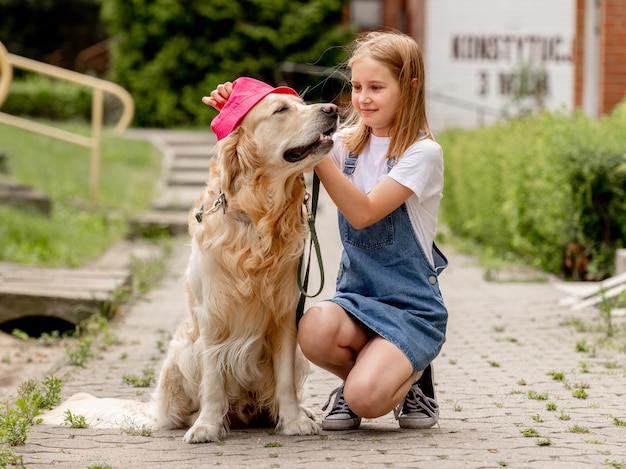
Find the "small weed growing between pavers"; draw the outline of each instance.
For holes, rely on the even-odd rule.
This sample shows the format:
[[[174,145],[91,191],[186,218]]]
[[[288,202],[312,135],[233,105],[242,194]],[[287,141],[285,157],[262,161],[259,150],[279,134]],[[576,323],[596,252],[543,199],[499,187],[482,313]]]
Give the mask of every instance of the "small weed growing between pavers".
[[[548,398],[548,393],[538,393],[534,390],[530,390],[529,392],[528,390],[527,396],[529,399],[540,400],[547,400]]]
[[[142,376],[132,375],[127,374],[122,376],[122,380],[124,384],[130,385],[134,387],[150,387],[155,384],[155,374],[154,369],[150,367],[146,367],[143,371]]]
[[[614,425],[619,426],[626,427],[626,420],[621,419],[616,417],[613,417],[613,421]]]
[[[547,404],[546,402],[546,410],[549,411],[556,411],[557,407],[556,403],[552,402],[548,402]]]
[[[592,439],[594,440],[582,440],[587,444],[602,444],[604,443],[597,439]]]
[[[584,389],[580,388],[576,389],[572,392],[573,397],[580,399],[586,399],[588,398],[588,394]]]
[[[537,440],[536,443],[539,446],[550,446],[551,444],[551,440],[548,438],[541,438]]]
[[[90,467],[89,465],[87,469],[113,469],[113,466],[112,466],[108,464],[99,464],[91,466]]]
[[[82,367],[86,363],[88,359],[94,356],[93,352],[91,351],[91,347],[93,339],[92,337],[84,337],[78,340],[78,345],[74,348],[67,347],[65,350],[66,356],[70,364],[74,366],[78,366]]]
[[[270,448],[281,447],[284,445],[278,442],[269,442],[264,445],[265,448]]]
[[[453,408],[454,411],[457,412],[461,412],[462,410],[462,406],[460,404],[456,403],[455,404]]]
[[[533,428],[529,428],[531,427],[521,430],[522,435],[525,437],[539,437],[541,436],[538,431]]]
[[[589,431],[591,430],[587,427],[581,426],[576,424],[568,428],[568,431],[572,433],[578,433],[583,434],[591,432]]]
[[[576,342],[576,351],[580,353],[587,353],[591,350],[587,344],[586,339],[582,339]]]
[[[564,379],[564,373],[562,372],[553,371],[549,371],[547,374],[552,377],[553,380],[558,381],[563,381]]]
[[[63,425],[69,426],[72,428],[88,428],[89,426],[84,415],[77,414],[73,414],[69,409],[64,413],[64,418]]]
[[[132,419],[127,418],[124,424],[121,428],[122,432],[128,435],[135,436],[143,436],[148,437],[152,435],[152,429],[144,425],[139,425]]]
[[[166,345],[165,344],[162,340],[158,340],[156,344],[158,350],[161,354],[165,354],[167,351]]]
[[[605,333],[607,338],[614,337],[613,312],[613,306],[610,300],[606,297],[604,289],[601,292],[602,296],[602,300],[598,307],[600,317],[604,323],[605,327]],[[620,294],[620,300],[622,297]]]
[[[23,382],[18,388],[18,398],[12,406],[7,403],[0,407],[0,467],[4,467],[9,464],[23,467],[22,458],[14,454],[10,447],[25,444],[30,426],[39,422],[38,416],[42,410],[48,410],[59,403],[62,384],[58,378],[50,376],[42,382],[32,379]]]
[[[620,469],[626,467],[626,462],[624,462],[624,460],[619,461],[606,459],[604,462],[604,464],[615,467],[615,468]]]
[[[500,364],[498,362],[494,361],[489,361],[490,366],[492,367],[496,367],[496,368],[500,367]]]
[[[561,411],[558,417],[560,421],[561,420],[566,421],[570,420],[570,415],[566,413],[562,410]]]
[[[581,361],[579,364],[580,369],[581,373],[589,373],[589,366],[587,362],[585,361]]]
[[[527,384],[526,380],[522,378],[523,379],[518,380],[517,383],[518,385],[522,386],[526,386]]]
[[[575,382],[573,386],[575,388],[584,389],[588,389],[591,387],[589,383],[584,381],[582,382]]]
[[[505,461],[497,461],[497,464],[502,467],[504,467],[508,466],[508,463]]]
[[[539,416],[541,415],[537,414],[536,415],[532,417],[532,420],[538,423],[542,423],[544,420]]]

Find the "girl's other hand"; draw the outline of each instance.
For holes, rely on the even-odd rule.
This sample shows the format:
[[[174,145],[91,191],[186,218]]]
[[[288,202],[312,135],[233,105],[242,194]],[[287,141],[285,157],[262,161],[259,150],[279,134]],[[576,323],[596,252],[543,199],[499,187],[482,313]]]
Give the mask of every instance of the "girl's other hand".
[[[210,93],[210,96],[206,96],[202,98],[202,102],[205,104],[213,107],[219,111],[227,102],[229,97],[232,92],[233,87],[231,82],[227,82],[218,85],[215,90]]]

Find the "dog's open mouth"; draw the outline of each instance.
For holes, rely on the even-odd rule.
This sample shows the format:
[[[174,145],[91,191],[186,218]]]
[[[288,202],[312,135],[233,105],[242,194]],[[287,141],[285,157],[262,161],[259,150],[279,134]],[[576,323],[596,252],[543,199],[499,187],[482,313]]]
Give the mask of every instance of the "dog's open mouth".
[[[335,132],[337,125],[335,121],[331,126],[325,131],[312,143],[308,145],[290,149],[284,153],[283,157],[286,161],[291,163],[300,161],[312,154],[316,153],[316,154],[324,152],[325,153],[329,151],[333,144],[332,135]]]

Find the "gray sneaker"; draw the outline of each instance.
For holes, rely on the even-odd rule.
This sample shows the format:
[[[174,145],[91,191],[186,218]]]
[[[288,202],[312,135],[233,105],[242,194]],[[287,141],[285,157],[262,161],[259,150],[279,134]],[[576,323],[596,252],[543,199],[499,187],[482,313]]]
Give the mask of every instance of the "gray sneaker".
[[[323,411],[326,410],[330,403],[332,396],[335,395],[335,399],[331,410],[327,416],[322,421],[322,429],[330,431],[353,430],[359,428],[361,421],[361,417],[358,416],[351,411],[344,398],[343,391],[343,384],[341,386],[333,390],[329,396],[328,400],[322,408]]]
[[[419,380],[411,387],[404,400],[394,411],[395,416],[401,428],[412,429],[424,429],[429,428],[438,423],[439,415],[439,406],[436,400],[433,379],[433,369],[431,364],[424,371]]]

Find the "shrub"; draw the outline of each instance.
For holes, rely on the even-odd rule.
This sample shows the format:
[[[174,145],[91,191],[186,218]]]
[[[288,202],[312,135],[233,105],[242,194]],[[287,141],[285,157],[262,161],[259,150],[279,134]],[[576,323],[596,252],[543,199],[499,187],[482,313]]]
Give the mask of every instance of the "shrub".
[[[90,120],[91,112],[91,90],[73,83],[48,78],[43,76],[32,75],[22,79],[13,81],[8,96],[2,107],[2,111],[13,115],[43,118],[57,120],[81,118]]]
[[[568,278],[587,279],[601,279],[612,274],[615,249],[626,244],[626,136],[623,131],[626,121],[626,106],[621,106],[613,114],[599,121],[588,118],[580,111],[569,114],[562,112],[546,113],[474,130],[447,130],[438,137],[444,149],[446,165],[446,183],[442,205],[442,219],[456,235],[470,238],[497,256],[515,256],[530,264]]]

